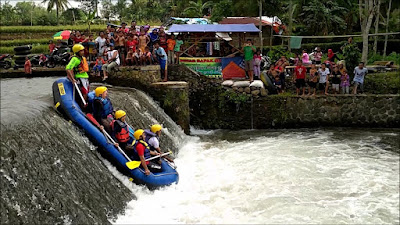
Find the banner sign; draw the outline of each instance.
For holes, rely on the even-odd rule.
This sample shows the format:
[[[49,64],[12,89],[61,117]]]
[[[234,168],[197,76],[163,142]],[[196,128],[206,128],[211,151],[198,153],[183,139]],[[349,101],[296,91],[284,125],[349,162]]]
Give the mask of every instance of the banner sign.
[[[227,79],[241,79],[246,78],[246,72],[244,68],[244,58],[242,57],[228,57],[226,58],[222,58],[221,62],[222,66],[222,76],[224,80]]]
[[[222,75],[221,58],[213,57],[180,57],[179,60],[179,64],[183,64],[197,72],[208,77],[221,77]]]

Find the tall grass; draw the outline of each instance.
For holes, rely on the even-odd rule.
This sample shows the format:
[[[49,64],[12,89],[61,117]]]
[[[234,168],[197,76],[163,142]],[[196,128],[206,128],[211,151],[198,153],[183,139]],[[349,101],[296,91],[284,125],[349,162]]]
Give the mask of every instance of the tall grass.
[[[32,39],[25,39],[7,40],[1,40],[0,43],[2,47],[20,46],[22,45],[45,44],[46,44],[50,41],[48,40],[52,40],[52,37],[48,37],[50,38]]]
[[[48,45],[44,44],[46,45],[33,45],[32,48],[31,52],[37,54],[43,53],[47,53],[49,52]],[[0,47],[0,54],[14,54],[14,46],[10,47]]]

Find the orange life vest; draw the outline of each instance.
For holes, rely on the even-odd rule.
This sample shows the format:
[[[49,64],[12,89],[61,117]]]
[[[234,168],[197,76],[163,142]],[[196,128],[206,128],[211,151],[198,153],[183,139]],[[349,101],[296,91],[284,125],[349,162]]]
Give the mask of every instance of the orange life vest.
[[[115,134],[115,136],[118,142],[123,143],[125,143],[129,141],[130,137],[128,128],[126,124],[119,120],[113,120],[110,125],[111,125],[112,130],[114,130],[114,126],[116,121],[121,128],[121,131]]]

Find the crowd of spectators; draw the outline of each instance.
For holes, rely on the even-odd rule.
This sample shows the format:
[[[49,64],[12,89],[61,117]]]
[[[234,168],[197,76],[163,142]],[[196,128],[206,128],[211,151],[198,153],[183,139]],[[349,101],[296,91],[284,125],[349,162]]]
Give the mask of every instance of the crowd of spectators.
[[[338,94],[350,94],[350,84],[353,84],[353,94],[357,94],[358,90],[363,92],[363,87],[364,79],[368,71],[363,62],[360,62],[358,66],[354,68],[353,72],[354,76],[353,80],[351,81],[343,60],[340,60],[336,53],[334,53],[330,48],[327,53],[327,60],[322,63],[322,53],[320,48],[316,47],[314,51],[309,55],[306,50],[303,50],[301,55],[293,54],[296,56],[289,60],[284,56],[271,65],[267,73],[272,79],[279,93],[284,92],[286,87],[286,69],[290,65],[293,69],[292,76],[292,80],[296,87],[296,95],[310,95],[315,96],[319,89],[321,95]]]
[[[134,20],[129,26],[123,21],[120,26],[108,25],[104,31],[99,31],[97,38],[90,34],[87,36],[79,31],[72,31],[68,40],[68,46],[71,47],[75,44],[80,43],[85,47],[85,54],[89,63],[93,68],[93,74],[100,77],[103,72],[103,80],[107,78],[107,74],[115,68],[119,66],[141,66],[159,64],[166,71],[166,64],[173,64],[177,63],[183,42],[182,36],[167,35],[162,26],[157,28],[150,29],[150,25],[138,26]],[[50,53],[61,44],[61,40],[54,43],[50,40],[49,47]],[[157,42],[162,50],[154,47]]]

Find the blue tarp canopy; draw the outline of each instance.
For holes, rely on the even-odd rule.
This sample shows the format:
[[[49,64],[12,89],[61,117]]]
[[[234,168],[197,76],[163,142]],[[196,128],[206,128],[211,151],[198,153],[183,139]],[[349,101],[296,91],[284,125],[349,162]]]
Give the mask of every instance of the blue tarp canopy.
[[[168,30],[169,33],[195,32],[205,32],[214,33],[219,32],[223,33],[238,32],[242,33],[243,32],[260,32],[260,30],[253,24],[173,24]]]

